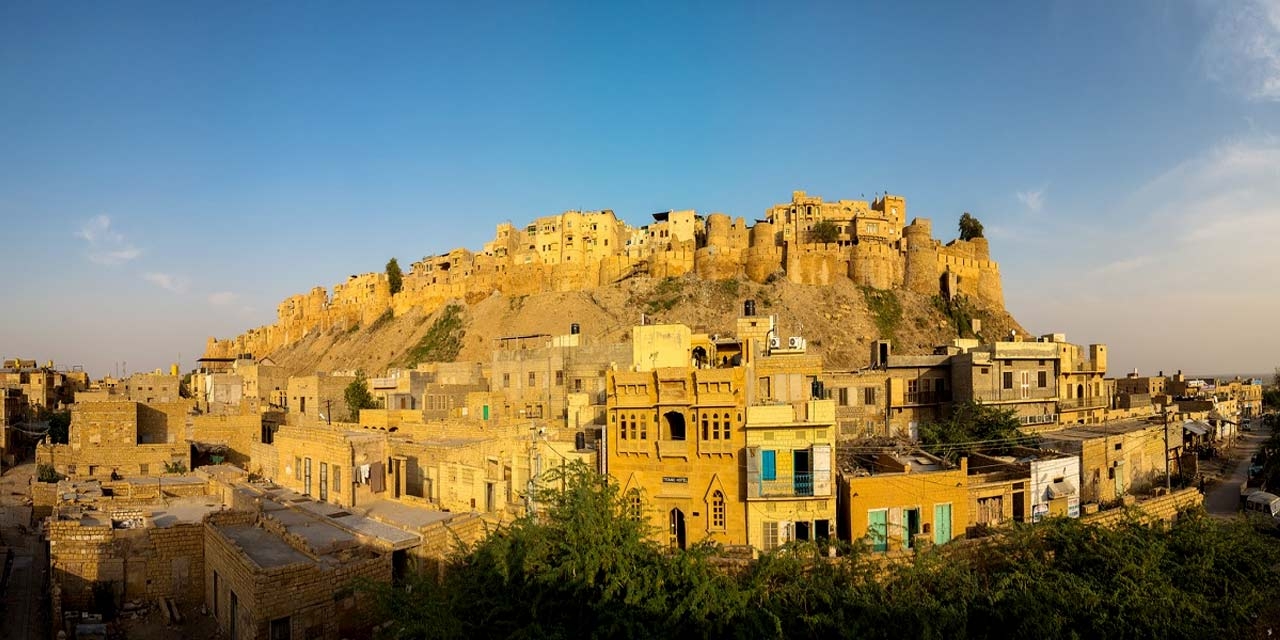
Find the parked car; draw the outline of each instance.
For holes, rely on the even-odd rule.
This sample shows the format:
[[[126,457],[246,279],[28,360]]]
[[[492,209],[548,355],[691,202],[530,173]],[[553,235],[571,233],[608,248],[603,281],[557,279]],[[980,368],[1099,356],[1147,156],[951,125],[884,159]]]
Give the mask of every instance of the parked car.
[[[1268,518],[1274,522],[1280,514],[1280,496],[1264,491],[1257,491],[1248,495],[1245,501],[1245,510],[1247,514],[1255,513]]]

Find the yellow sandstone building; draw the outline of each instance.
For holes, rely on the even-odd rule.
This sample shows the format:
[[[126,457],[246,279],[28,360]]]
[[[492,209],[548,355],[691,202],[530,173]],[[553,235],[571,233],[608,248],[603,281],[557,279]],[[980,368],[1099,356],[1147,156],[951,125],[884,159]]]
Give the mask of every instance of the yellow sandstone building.
[[[633,363],[629,371],[609,371],[607,379],[607,422],[604,441],[605,470],[621,487],[639,517],[652,524],[663,541],[678,549],[703,541],[768,550],[791,540],[830,537],[834,532],[835,514],[831,464],[835,425],[834,401],[821,399],[820,358],[805,354],[803,338],[790,338],[783,347],[773,318],[754,316],[752,308],[738,322],[738,339],[713,338],[692,332],[685,325],[650,325],[633,327]]]

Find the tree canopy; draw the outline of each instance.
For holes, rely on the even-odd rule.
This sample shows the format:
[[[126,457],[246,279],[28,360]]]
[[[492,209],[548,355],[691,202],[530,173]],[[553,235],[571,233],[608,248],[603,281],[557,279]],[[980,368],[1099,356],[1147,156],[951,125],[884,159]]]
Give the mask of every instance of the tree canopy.
[[[672,552],[649,540],[648,525],[628,517],[627,495],[580,463],[560,469],[548,485],[564,484],[564,491],[537,491],[538,516],[521,519],[471,546],[461,545],[437,581],[436,574],[410,576],[402,586],[367,585],[376,595],[384,639],[508,637],[513,638],[699,637],[706,638],[1213,638],[1250,636],[1276,621],[1280,545],[1247,522],[1210,519],[1199,512],[1185,512],[1175,524],[1146,525],[1133,518],[1111,529],[1055,517],[978,541],[953,543],[920,551],[900,564],[882,564],[861,545],[839,545],[834,558],[817,542],[792,543],[755,561],[733,560],[713,545]]]
[[[401,269],[396,258],[392,257],[386,265],[385,270],[390,287],[390,293],[393,295],[401,291],[403,286],[403,277]]]
[[[977,448],[987,451],[997,450],[1016,444],[1029,443],[1032,439],[1018,431],[1020,423],[1012,411],[969,400],[954,403],[951,412],[945,420],[923,423],[919,429],[919,437],[922,443],[930,451],[951,459],[957,458],[965,452]]]
[[[813,242],[826,243],[833,243],[837,241],[839,236],[839,229],[835,223],[829,220],[823,220],[814,224],[809,233],[810,240]]]
[[[970,240],[983,237],[983,225],[978,219],[965,211],[959,219],[959,231],[961,240]]]
[[[69,427],[71,420],[71,415],[70,411],[60,411],[51,413],[48,420],[49,424],[48,436],[51,444],[64,444],[68,443],[69,437]]]
[[[358,423],[360,410],[375,408],[377,404],[369,390],[366,377],[363,371],[359,369],[356,373],[355,379],[344,389],[344,397],[349,413],[349,421]]]

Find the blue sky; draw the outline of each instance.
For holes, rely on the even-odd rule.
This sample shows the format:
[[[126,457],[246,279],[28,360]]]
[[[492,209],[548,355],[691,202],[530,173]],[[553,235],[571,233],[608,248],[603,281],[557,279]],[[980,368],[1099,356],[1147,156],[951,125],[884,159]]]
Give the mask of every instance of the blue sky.
[[[950,237],[962,210],[983,219],[1003,270],[1008,307],[1030,330],[1111,344],[1113,368],[1268,371],[1279,362],[1280,259],[1273,247],[1280,218],[1280,1],[1233,2],[830,4],[583,4],[129,3],[2,3],[0,12],[0,236],[10,269],[0,286],[9,313],[0,325],[0,353],[84,365],[99,376],[125,360],[131,369],[160,367],[180,355],[188,368],[208,335],[228,336],[272,320],[279,299],[380,266],[393,254],[404,263],[457,246],[480,247],[501,220],[521,221],[571,208],[610,208],[637,224],[654,211],[683,207],[753,218],[797,188],[832,199],[889,190],[907,196],[909,215],[933,218],[936,235]]]

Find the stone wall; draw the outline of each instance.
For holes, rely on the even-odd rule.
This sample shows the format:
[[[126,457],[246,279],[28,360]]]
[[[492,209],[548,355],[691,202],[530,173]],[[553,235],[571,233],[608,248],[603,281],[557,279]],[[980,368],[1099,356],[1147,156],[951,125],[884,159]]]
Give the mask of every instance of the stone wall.
[[[207,565],[205,573],[206,604],[222,630],[230,628],[230,595],[236,593],[239,615],[237,625],[245,637],[269,638],[271,620],[290,618],[291,637],[338,639],[367,608],[370,596],[355,588],[358,580],[365,579],[384,584],[390,582],[392,575],[391,554],[373,554],[367,551],[321,563],[311,560],[263,569],[252,561],[243,550],[218,529],[225,526],[256,526],[257,515],[250,512],[223,512],[207,516],[204,527],[205,550]],[[219,587],[215,595],[213,580],[216,571]]]
[[[1181,510],[1203,506],[1203,495],[1195,488],[1186,488],[1161,496],[1139,501],[1127,508],[1112,509],[1082,516],[1080,521],[1094,525],[1111,526],[1121,522],[1127,517],[1135,516],[1144,521],[1160,520],[1173,521]]]
[[[62,606],[70,608],[90,607],[93,603],[95,583],[108,585],[118,603],[135,600],[152,600],[164,595],[182,603],[195,604],[203,600],[204,543],[203,525],[199,523],[178,524],[162,528],[115,529],[110,525],[86,525],[78,521],[51,520],[47,528],[53,582],[60,587]],[[117,509],[108,513],[112,519],[142,518],[143,512],[136,509]]]

